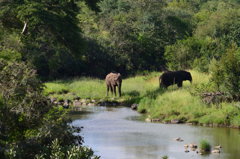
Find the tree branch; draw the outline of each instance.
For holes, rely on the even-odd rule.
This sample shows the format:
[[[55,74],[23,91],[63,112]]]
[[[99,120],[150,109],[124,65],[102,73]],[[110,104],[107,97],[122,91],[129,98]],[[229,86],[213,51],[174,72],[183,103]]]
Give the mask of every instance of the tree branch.
[[[21,34],[24,34],[26,30],[27,26],[27,24],[24,20],[24,26],[22,30]]]

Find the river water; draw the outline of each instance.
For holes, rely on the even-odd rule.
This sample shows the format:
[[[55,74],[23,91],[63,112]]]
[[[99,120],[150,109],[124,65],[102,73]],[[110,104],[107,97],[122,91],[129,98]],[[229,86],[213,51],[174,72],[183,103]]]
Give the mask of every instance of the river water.
[[[142,117],[137,112],[125,107],[89,107],[82,108],[82,113],[78,114],[72,114],[71,116],[73,120],[72,125],[77,126],[82,126],[84,127],[80,134],[80,135],[84,137],[85,145],[91,147],[94,151],[96,155],[100,155],[102,159],[161,159],[161,157],[167,155],[169,159],[240,159],[240,131],[236,129],[222,128],[213,128],[194,126],[183,124],[170,124],[148,123],[137,119]],[[184,144],[188,144],[193,143],[198,144],[202,139],[207,140],[212,146],[219,145],[223,146],[220,154],[199,155],[195,151],[191,151],[188,153],[184,152]],[[179,142],[173,139],[179,137],[180,137],[185,141]]]

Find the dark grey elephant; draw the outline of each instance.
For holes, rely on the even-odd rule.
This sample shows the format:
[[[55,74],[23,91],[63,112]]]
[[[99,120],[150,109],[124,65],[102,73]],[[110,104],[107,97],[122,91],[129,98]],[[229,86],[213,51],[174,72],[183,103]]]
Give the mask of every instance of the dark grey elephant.
[[[121,96],[121,92],[122,78],[120,73],[110,73],[106,76],[105,80],[107,88],[107,95],[108,97],[109,88],[111,91],[113,95],[113,92],[116,97],[116,87],[118,87],[118,91],[120,98]]]
[[[179,71],[169,71],[165,72],[161,75],[159,79],[160,83],[160,87],[162,88],[166,88],[171,85],[177,84],[178,87],[182,87],[183,81],[188,80],[191,82],[192,82],[192,77],[190,73],[190,72],[185,71],[181,70]]]

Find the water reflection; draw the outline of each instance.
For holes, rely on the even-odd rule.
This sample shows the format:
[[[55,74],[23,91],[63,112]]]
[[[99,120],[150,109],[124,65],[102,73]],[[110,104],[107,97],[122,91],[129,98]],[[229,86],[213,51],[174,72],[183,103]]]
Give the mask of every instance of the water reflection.
[[[96,152],[96,154],[102,156],[103,159],[158,159],[165,155],[169,156],[170,159],[238,159],[240,155],[239,147],[240,135],[240,131],[235,129],[219,128],[212,128],[183,125],[172,125],[153,123],[148,123],[135,120],[141,116],[138,113],[128,108],[123,107],[119,108],[110,107],[86,107],[83,114],[77,114],[73,115],[73,126],[83,126],[84,128],[81,134],[84,138],[86,145],[93,148]],[[213,154],[202,156],[194,152],[185,153],[183,145],[191,143],[198,143],[203,139],[209,141],[213,145],[223,145],[222,153],[218,154]],[[181,137],[185,140],[182,142],[178,142],[172,139],[177,137]]]

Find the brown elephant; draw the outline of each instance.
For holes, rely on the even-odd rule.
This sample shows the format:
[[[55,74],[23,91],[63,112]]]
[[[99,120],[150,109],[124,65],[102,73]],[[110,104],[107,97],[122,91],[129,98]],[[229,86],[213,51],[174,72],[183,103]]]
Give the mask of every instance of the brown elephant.
[[[112,72],[108,74],[105,79],[106,84],[107,88],[107,95],[108,97],[109,88],[111,91],[113,95],[113,91],[115,96],[116,96],[116,87],[118,87],[118,91],[120,98],[121,96],[121,92],[122,78],[120,73],[112,73]]]
[[[190,73],[190,72],[185,71],[181,70],[179,71],[169,71],[165,72],[161,75],[159,79],[160,81],[160,87],[165,88],[166,88],[171,85],[177,84],[178,87],[182,87],[182,85],[183,81],[188,80],[191,82],[192,82],[192,77]]]

